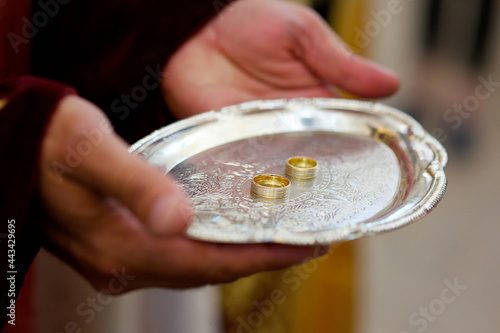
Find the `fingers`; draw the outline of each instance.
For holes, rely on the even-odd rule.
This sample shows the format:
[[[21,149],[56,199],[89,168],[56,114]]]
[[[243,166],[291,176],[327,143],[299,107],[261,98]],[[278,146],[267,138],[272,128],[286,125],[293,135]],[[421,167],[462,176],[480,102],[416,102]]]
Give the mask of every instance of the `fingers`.
[[[165,240],[159,239],[157,244],[150,246],[148,255],[139,259],[139,271],[148,272],[144,275],[151,278],[146,283],[150,285],[159,285],[178,288],[192,287],[209,283],[213,284],[229,282],[241,277],[264,271],[279,269],[283,268],[312,259],[325,253],[322,249],[309,246],[295,246],[276,244],[220,244],[197,241],[183,238]],[[176,276],[184,276],[181,280],[173,278]]]
[[[276,244],[255,244],[251,245],[220,245],[211,249],[212,263],[208,278],[213,283],[220,283],[234,280],[242,276],[247,276],[259,272],[279,269],[313,259],[318,254],[315,247],[303,246],[292,246]],[[231,269],[223,269],[228,266]]]
[[[399,87],[399,79],[395,73],[353,53],[337,35],[316,15],[306,14],[304,18],[303,28],[297,30],[297,44],[298,52],[309,67],[320,77],[327,83],[338,87],[348,92],[367,98],[382,97],[390,95],[397,91]]]
[[[51,122],[47,136],[51,138],[52,144],[46,146],[48,150],[57,150],[61,152],[54,158],[69,169],[67,176],[102,194],[114,197],[124,204],[128,208],[155,233],[164,235],[177,234],[183,231],[187,226],[190,216],[190,208],[186,197],[175,185],[172,181],[144,161],[128,152],[127,144],[116,135],[107,124],[107,120],[100,110],[92,104],[77,97],[69,97],[62,101],[54,118]]]

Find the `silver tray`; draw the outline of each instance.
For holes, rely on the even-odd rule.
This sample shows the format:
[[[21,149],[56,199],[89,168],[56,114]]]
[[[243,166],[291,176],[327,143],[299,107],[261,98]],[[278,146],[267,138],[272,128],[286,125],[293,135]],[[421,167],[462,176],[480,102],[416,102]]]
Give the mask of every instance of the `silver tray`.
[[[175,123],[156,131],[133,145],[130,150],[175,178],[178,184],[188,195],[193,205],[194,217],[187,233],[190,237],[204,241],[238,243],[272,242],[290,244],[326,244],[353,239],[399,228],[423,217],[436,206],[444,194],[447,180],[443,169],[447,162],[447,153],[440,143],[432,137],[413,119],[405,113],[381,104],[351,100],[316,98],[318,99],[260,100],[226,107],[218,111],[211,111]],[[251,195],[251,181],[255,175],[267,173],[285,175],[285,163],[290,156],[302,156],[314,158],[319,164],[318,177],[307,181],[291,179],[291,189],[289,198],[277,200],[259,198]]]

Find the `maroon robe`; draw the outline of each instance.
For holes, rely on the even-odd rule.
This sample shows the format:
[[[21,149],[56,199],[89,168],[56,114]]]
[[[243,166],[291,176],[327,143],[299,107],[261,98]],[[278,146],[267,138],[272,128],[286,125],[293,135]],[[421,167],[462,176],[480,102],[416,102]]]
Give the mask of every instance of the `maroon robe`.
[[[0,224],[0,265],[2,321],[0,325],[5,325],[7,308],[12,297],[9,293],[8,271],[16,270],[15,296],[19,293],[24,277],[42,242],[36,225],[46,217],[37,193],[39,152],[46,125],[59,100],[68,93],[78,93],[101,107],[111,119],[117,132],[130,143],[172,120],[161,96],[159,73],[171,54],[192,34],[232,0],[57,0],[36,1],[8,0],[0,4],[0,120],[0,210],[2,220]],[[15,258],[14,269],[8,268],[8,223],[15,219]],[[16,322],[27,319],[16,313]]]

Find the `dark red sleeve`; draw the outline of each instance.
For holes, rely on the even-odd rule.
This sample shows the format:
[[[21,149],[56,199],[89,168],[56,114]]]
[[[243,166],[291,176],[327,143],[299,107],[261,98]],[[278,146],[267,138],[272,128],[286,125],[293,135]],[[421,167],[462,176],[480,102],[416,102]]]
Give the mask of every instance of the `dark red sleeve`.
[[[74,92],[67,84],[77,88],[80,94],[100,106],[110,117],[117,132],[129,141],[134,141],[171,120],[162,98],[159,83],[153,89],[154,82],[161,83],[161,70],[174,51],[199,28],[234,0],[73,0],[43,1],[13,0],[0,5],[0,102],[0,156],[0,213],[1,217],[0,244],[1,314],[0,329],[8,318],[5,312],[12,298],[8,294],[10,289],[8,259],[8,221],[15,221],[15,294],[17,294],[27,271],[40,246],[39,234],[35,223],[44,215],[37,196],[38,156],[45,126],[58,102],[64,95]],[[31,74],[63,83],[29,77],[18,78],[2,82],[4,78],[26,73],[31,66]],[[131,104],[124,102],[124,97],[140,90],[147,94]],[[34,6],[29,14],[30,3]]]
[[[1,217],[0,228],[0,273],[1,287],[0,314],[1,318],[0,327],[2,327],[9,318],[6,313],[11,300],[18,294],[30,265],[40,247],[40,239],[36,224],[42,213],[37,197],[39,150],[46,125],[53,111],[62,97],[75,92],[72,88],[52,81],[30,77],[20,77],[0,83],[0,131],[1,135],[0,148],[0,213]],[[11,230],[15,230],[14,236],[10,236]]]
[[[158,83],[161,79],[161,71],[171,54],[200,27],[234,0],[112,0],[108,1],[98,0],[73,1],[59,6],[57,14],[35,37],[33,46],[34,74],[70,84],[76,88],[81,96],[93,101],[107,113],[114,125],[116,132],[130,142],[134,141],[172,120],[166,110]],[[39,6],[34,11],[44,11]]]

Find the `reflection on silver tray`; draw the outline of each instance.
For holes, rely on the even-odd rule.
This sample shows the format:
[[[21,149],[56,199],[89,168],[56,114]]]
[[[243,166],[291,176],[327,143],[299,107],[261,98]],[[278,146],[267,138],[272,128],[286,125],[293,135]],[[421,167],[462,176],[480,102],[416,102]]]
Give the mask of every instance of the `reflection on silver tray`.
[[[384,105],[361,101],[317,98],[313,99],[271,100],[253,101],[209,112],[180,121],[155,132],[133,145],[130,150],[175,178],[180,186],[189,196],[194,208],[194,221],[187,231],[190,237],[206,241],[239,243],[272,242],[292,244],[327,244],[396,229],[424,216],[435,207],[442,197],[446,187],[446,179],[443,169],[447,162],[447,154],[439,142],[433,138],[414,120],[403,112]],[[309,180],[291,179],[291,191],[287,198],[278,200],[259,198],[251,195],[251,180],[259,174],[275,174],[285,176],[286,160],[293,156],[307,156],[317,161],[319,166],[318,176]]]

